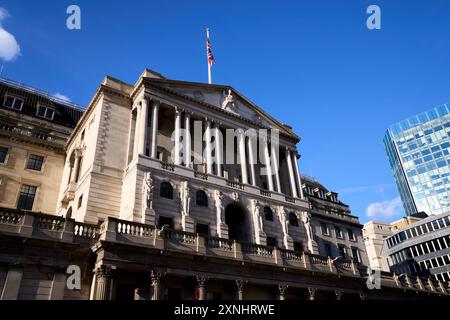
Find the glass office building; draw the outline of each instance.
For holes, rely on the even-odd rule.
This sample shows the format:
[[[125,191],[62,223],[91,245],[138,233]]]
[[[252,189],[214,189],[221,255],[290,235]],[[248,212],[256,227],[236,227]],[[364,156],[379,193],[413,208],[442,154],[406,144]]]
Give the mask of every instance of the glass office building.
[[[389,160],[406,213],[410,215],[422,211],[428,214],[439,214],[450,211],[450,113],[450,103],[449,103],[409,118],[389,127],[384,138],[384,143]]]

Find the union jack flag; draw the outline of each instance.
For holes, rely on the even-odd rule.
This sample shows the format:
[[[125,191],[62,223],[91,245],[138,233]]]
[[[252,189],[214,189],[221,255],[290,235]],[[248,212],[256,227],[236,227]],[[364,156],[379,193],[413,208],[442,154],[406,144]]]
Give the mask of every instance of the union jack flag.
[[[214,57],[212,52],[211,43],[210,45],[209,35],[207,35],[206,43],[207,55],[208,61],[211,67],[215,62]]]

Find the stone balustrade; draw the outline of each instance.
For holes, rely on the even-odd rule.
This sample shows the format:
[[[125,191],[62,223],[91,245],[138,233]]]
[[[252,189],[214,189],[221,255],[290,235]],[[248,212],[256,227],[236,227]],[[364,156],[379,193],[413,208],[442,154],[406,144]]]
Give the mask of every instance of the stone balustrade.
[[[188,254],[209,256],[246,262],[269,264],[276,266],[287,267],[326,273],[362,278],[367,276],[360,272],[355,262],[341,258],[333,260],[329,257],[252,243],[248,243],[222,238],[201,235],[184,231],[164,228],[159,231],[155,226],[122,220],[110,217],[100,225],[87,224],[56,216],[11,209],[0,209],[0,233],[11,236],[30,237],[67,243],[79,243],[91,246],[99,240],[125,244],[132,246],[143,246],[159,250],[176,251]],[[450,294],[450,289],[448,285],[434,279],[411,276],[404,278],[388,273],[383,273],[383,281],[391,286],[414,290],[419,290],[441,294]]]

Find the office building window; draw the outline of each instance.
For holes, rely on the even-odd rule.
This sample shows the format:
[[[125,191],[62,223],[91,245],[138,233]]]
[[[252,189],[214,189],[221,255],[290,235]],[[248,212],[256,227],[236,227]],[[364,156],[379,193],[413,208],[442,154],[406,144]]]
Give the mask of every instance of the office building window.
[[[0,162],[1,164],[5,164],[7,160],[8,152],[9,149],[6,147],[4,147],[0,146]]]
[[[343,238],[342,230],[340,229],[341,228],[336,226],[335,229],[336,237],[339,238]]]
[[[19,197],[17,208],[19,209],[28,210],[32,210],[35,197],[37,189],[37,187],[33,186],[26,185],[22,185],[20,192]]]
[[[345,257],[346,255],[346,253],[345,246],[341,245],[338,246],[339,256]]]
[[[332,254],[331,245],[329,243],[325,243],[324,246],[325,254],[326,256],[330,256],[331,258]]]
[[[200,190],[196,192],[196,204],[199,206],[208,207],[208,197],[206,193],[202,190]]]
[[[352,247],[352,257],[354,261],[359,263],[360,261],[359,255],[359,251],[358,248],[356,248]]]
[[[49,120],[53,120],[54,114],[54,109],[52,108],[40,105],[39,105],[37,109],[36,115],[42,118],[48,119]]]
[[[356,240],[355,237],[353,230],[349,229],[348,230],[348,236],[349,240],[354,240],[352,241]]]
[[[173,189],[172,185],[168,182],[162,182],[160,185],[160,197],[169,199],[173,199]]]
[[[197,223],[196,228],[196,233],[200,234],[198,235],[208,236],[209,234],[209,225],[205,224]]]
[[[38,171],[41,171],[44,160],[44,157],[42,156],[31,154],[28,159],[27,165],[27,169]]]
[[[23,105],[24,100],[23,99],[7,95],[4,100],[3,106],[10,108],[17,110],[21,110]]]
[[[327,225],[328,224],[322,223],[321,223],[321,231],[323,235],[327,235],[331,234],[329,233],[329,229]]]
[[[273,212],[270,207],[264,207],[264,210],[265,220],[269,221],[273,221]]]

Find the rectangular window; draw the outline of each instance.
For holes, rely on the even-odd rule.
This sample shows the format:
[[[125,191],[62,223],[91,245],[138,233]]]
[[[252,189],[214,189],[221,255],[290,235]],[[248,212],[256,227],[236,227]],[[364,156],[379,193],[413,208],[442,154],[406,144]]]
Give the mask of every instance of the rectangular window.
[[[20,192],[19,197],[17,208],[19,209],[28,210],[32,210],[35,197],[37,188],[38,187],[26,185],[22,185]]]
[[[27,164],[27,169],[39,171],[41,171],[44,159],[44,158],[45,157],[32,154],[29,157]]]
[[[48,119],[49,120],[53,120],[54,114],[54,109],[52,108],[40,105],[38,105],[38,107],[36,115],[42,118]]]
[[[200,234],[198,235],[208,236],[209,234],[209,225],[205,224],[197,223],[196,229],[196,233]]]
[[[83,195],[82,195],[80,196],[79,196],[78,200],[78,204],[77,208],[79,209],[82,205],[83,199]]]
[[[353,230],[349,229],[348,230],[348,236],[349,240],[356,240],[355,237]]]
[[[352,251],[352,256],[354,261],[359,263],[360,261],[359,255],[359,251],[358,248],[353,248],[351,249]]]
[[[345,257],[346,255],[346,253],[345,246],[339,245],[338,248],[339,254],[340,256]]]
[[[325,254],[326,256],[330,256],[331,258],[332,254],[331,245],[329,243],[325,243],[324,246]]]
[[[3,105],[6,107],[11,108],[17,110],[21,110],[23,105],[24,100],[23,99],[7,95],[5,97]]]
[[[336,237],[339,238],[343,238],[343,236],[342,232],[340,228],[336,226],[335,229]]]
[[[277,239],[273,237],[267,237],[267,246],[276,247],[277,245]]]
[[[328,227],[325,223],[321,223],[321,231],[323,235],[329,235],[329,231]]]
[[[304,251],[303,247],[303,243],[302,242],[298,242],[294,241],[293,246],[294,244],[294,251],[302,251],[302,252]]]
[[[162,216],[160,216],[158,220],[158,228],[161,229],[164,225],[168,225],[170,227],[168,228],[173,228],[173,218]]]
[[[0,146],[0,163],[5,164],[7,159],[8,152],[8,148]]]

